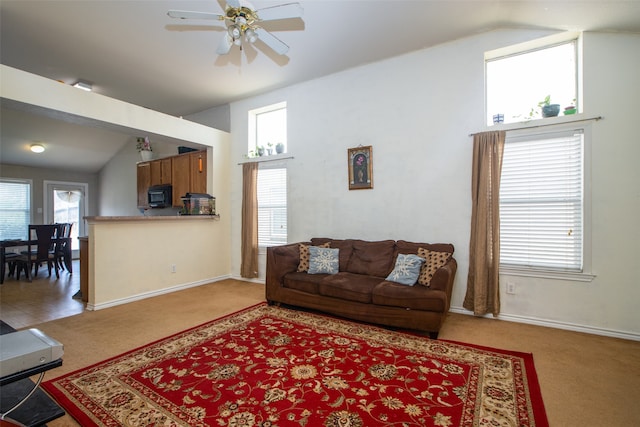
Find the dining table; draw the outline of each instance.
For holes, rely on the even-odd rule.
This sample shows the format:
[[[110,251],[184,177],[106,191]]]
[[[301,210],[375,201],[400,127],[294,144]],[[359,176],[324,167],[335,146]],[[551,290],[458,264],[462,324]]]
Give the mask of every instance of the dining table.
[[[36,240],[9,239],[7,240],[0,240],[0,285],[4,282],[6,271],[6,252],[7,248],[32,245],[33,246],[37,245],[38,241]],[[51,239],[51,242],[59,242],[64,251],[64,256],[63,258],[65,267],[70,274],[72,273],[71,244],[71,237],[60,237]]]

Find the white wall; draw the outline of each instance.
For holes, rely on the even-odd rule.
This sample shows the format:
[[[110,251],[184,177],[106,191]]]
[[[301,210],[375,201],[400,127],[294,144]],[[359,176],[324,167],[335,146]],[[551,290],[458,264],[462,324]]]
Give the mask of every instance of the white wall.
[[[542,32],[508,30],[487,33],[354,69],[231,104],[232,157],[232,272],[238,274],[240,266],[241,167],[235,165],[247,150],[247,110],[286,100],[288,111],[288,152],[296,158],[288,161],[289,187],[289,241],[294,242],[320,236],[371,239],[402,239],[427,242],[449,242],[454,244],[459,265],[451,306],[460,311],[466,288],[470,218],[470,180],[472,141],[468,134],[484,129],[484,52],[546,35]],[[517,295],[503,296],[502,314],[512,319],[640,338],[640,312],[633,307],[640,298],[638,255],[640,238],[637,220],[640,215],[639,174],[635,163],[640,154],[640,145],[632,128],[640,91],[640,37],[636,35],[587,34],[585,38],[585,115],[603,115],[605,119],[593,124],[593,177],[591,185],[593,205],[593,251],[595,280],[589,283],[517,278]],[[360,145],[373,145],[373,190],[348,191],[347,181],[347,148]]]

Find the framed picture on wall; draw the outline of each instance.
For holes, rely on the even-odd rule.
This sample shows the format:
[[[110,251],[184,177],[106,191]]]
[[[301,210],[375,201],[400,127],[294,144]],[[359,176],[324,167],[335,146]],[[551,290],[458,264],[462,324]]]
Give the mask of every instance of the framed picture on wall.
[[[359,146],[357,147],[348,149],[348,164],[349,190],[364,189],[373,189],[372,162],[372,146]]]

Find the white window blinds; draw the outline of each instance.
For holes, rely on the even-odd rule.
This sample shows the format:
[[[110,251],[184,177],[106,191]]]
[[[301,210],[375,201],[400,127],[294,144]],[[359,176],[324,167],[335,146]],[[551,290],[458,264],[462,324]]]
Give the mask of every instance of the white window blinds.
[[[28,226],[31,218],[30,205],[31,198],[30,193],[31,185],[30,181],[22,180],[18,180],[0,179],[0,240],[11,239],[25,239],[28,234]]]
[[[260,247],[281,245],[287,243],[287,215],[286,168],[263,168],[262,163],[258,171],[257,183],[258,211],[258,243]]]
[[[502,266],[565,270],[578,272],[582,271],[583,255],[583,131],[579,130],[514,138],[508,138],[505,145],[500,187],[500,262]]]

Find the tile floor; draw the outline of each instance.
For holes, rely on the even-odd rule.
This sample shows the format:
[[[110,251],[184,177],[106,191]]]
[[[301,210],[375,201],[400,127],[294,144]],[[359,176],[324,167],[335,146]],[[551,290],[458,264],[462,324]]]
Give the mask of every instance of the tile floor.
[[[36,278],[30,283],[22,275],[19,281],[12,277],[5,277],[4,283],[0,285],[0,319],[17,329],[32,327],[40,323],[74,315],[83,312],[86,304],[79,298],[74,300],[73,296],[80,290],[80,268],[78,260],[73,260],[73,274],[69,274],[65,269],[60,272],[60,278],[56,279],[54,271],[49,278],[46,267],[41,267]]]

